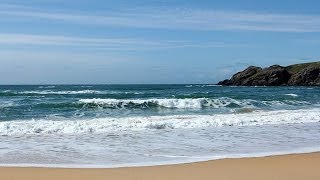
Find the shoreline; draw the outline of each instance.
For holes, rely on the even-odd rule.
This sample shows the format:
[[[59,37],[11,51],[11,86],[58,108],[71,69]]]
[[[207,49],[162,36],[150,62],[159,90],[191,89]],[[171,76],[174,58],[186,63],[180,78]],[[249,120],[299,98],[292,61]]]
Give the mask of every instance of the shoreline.
[[[178,160],[174,161],[163,161],[144,163],[128,163],[113,165],[104,165],[82,164],[25,164],[27,163],[15,164],[11,163],[5,164],[0,164],[0,168],[48,168],[52,169],[56,168],[61,169],[109,169],[126,168],[130,168],[160,166],[166,166],[197,163],[201,163],[209,161],[213,161],[229,159],[235,159],[258,158],[264,158],[278,156],[294,155],[305,154],[320,153],[320,147],[316,148],[303,148],[291,151],[285,151],[267,152],[263,153],[245,154],[236,154],[216,156],[212,156],[194,157],[187,160],[179,161]]]
[[[310,153],[283,155],[278,155],[262,157],[241,158],[212,160],[208,161],[182,164],[137,167],[109,168],[90,168],[86,169],[82,168],[43,168],[21,167],[0,167],[0,179],[7,179],[18,180],[23,179],[27,180],[44,179],[52,180],[59,179],[74,179],[81,180],[90,179],[94,180],[107,179],[111,179],[115,180],[120,179],[151,179],[155,180],[160,179],[173,179],[177,180],[181,179],[185,180],[198,179],[204,180],[213,178],[230,180],[243,179],[257,179],[261,180],[266,179],[279,179],[283,180],[290,179],[306,179],[311,180],[316,179],[320,179],[320,173],[318,166],[320,163],[320,152],[313,152],[315,153]]]
[[[246,154],[236,154],[216,156],[206,156],[194,158],[189,158],[188,160],[178,161],[170,161],[142,163],[127,163],[115,165],[98,165],[76,164],[28,164],[24,163],[18,164],[0,164],[0,168],[37,168],[60,169],[107,169],[130,168],[139,168],[159,166],[167,166],[189,164],[198,163],[202,163],[210,161],[214,161],[230,159],[237,159],[260,158],[264,158],[282,156],[306,154],[320,153],[320,147],[316,148],[302,148],[297,150],[289,151],[268,152],[264,153]]]

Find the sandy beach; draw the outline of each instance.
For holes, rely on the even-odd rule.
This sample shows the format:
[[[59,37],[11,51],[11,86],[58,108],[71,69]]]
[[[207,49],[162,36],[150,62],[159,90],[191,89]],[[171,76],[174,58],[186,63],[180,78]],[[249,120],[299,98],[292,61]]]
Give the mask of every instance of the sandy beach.
[[[320,159],[320,153],[286,155],[254,158],[226,159],[195,163],[174,165],[169,165],[146,167],[118,168],[110,169],[75,169],[53,168],[12,168],[4,167],[0,168],[0,179],[7,180],[59,180],[63,179],[74,180],[106,180],[104,179],[121,180],[125,179],[132,180],[149,180],[147,179],[158,180],[168,179],[177,180],[192,180],[196,179],[207,180],[217,179],[224,180],[300,180],[316,180],[320,179],[320,173],[319,169]]]

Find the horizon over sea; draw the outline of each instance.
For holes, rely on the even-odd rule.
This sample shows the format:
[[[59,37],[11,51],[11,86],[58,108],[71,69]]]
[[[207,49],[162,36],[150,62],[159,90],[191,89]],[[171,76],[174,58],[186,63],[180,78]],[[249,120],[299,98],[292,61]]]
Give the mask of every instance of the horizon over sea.
[[[220,86],[209,84],[119,84],[99,85],[85,84],[61,85],[48,84],[44,85],[0,85],[0,165],[5,166],[67,167],[110,167],[139,166],[193,162],[225,158],[248,157],[320,151],[320,87],[294,87],[290,86],[274,87],[262,87]]]

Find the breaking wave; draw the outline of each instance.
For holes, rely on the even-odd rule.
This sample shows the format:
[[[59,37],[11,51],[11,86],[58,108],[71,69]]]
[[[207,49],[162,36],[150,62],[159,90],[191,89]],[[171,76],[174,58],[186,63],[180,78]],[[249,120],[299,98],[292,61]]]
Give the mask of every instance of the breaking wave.
[[[179,109],[186,110],[190,109],[195,110],[200,112],[203,109],[217,109],[221,108],[225,110],[228,109],[232,112],[239,112],[239,108],[240,109],[246,109],[243,111],[240,110],[242,112],[259,110],[267,108],[268,109],[274,109],[281,108],[290,109],[300,107],[313,105],[311,103],[306,101],[292,100],[284,100],[280,101],[276,100],[270,101],[259,101],[251,99],[236,99],[225,97],[219,98],[186,98],[182,99],[178,98],[165,98],[159,99],[155,98],[147,99],[118,99],[108,98],[104,99],[100,98],[80,99],[75,99],[72,101],[67,102],[62,100],[56,101],[40,101],[34,104],[30,107],[34,110],[60,110],[67,110],[65,109],[74,110],[97,109],[156,109],[154,110],[161,109]],[[7,108],[18,110],[24,110],[28,105],[28,101],[22,102],[18,102],[10,100],[0,102],[0,110]]]
[[[102,99],[98,98],[88,99],[80,99],[78,103],[88,105],[91,107],[97,106],[107,108],[145,108],[160,107],[167,108],[188,109],[214,108],[220,108],[224,107],[231,108],[258,108],[262,106],[266,106],[270,107],[275,106],[293,106],[310,105],[310,103],[306,101],[289,100],[279,101],[258,101],[250,99],[243,99],[239,100],[226,97],[223,97],[214,99],[206,98],[192,98],[178,99],[174,98],[170,99]]]
[[[26,120],[6,121],[0,122],[0,135],[5,136],[14,136],[38,134],[70,134],[93,133],[102,133],[118,131],[137,131],[155,129],[153,130],[162,129],[179,129],[202,128],[230,126],[254,126],[263,125],[282,124],[303,123],[320,122],[320,108],[315,109],[301,110],[262,111],[258,111],[245,114],[227,114],[205,115],[178,115],[156,116],[140,117],[104,118],[76,120],[70,119],[50,120],[46,119],[40,120]]]
[[[90,99],[83,99],[79,100],[80,103],[89,104],[93,104],[113,108],[130,108],[139,107],[143,108],[154,107],[175,108],[182,109],[198,109],[208,107],[218,108],[223,107],[233,107],[252,106],[251,102],[247,100],[237,100],[230,98],[223,98],[212,99],[206,98],[198,98],[194,99],[190,98],[182,99],[131,99],[133,100],[127,99],[96,99],[98,98]]]

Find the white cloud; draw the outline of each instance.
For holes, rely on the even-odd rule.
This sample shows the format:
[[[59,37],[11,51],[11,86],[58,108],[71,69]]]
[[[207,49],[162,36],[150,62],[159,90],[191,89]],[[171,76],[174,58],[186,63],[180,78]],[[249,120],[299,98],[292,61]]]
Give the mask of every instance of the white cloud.
[[[127,38],[95,38],[75,37],[52,35],[44,35],[22,34],[4,33],[0,33],[0,44],[11,45],[18,45],[53,46],[65,46],[90,49],[121,51],[126,51],[149,50],[157,50],[175,48],[184,48],[191,47],[195,48],[212,47],[226,47],[235,46],[239,47],[243,45],[239,44],[231,44],[220,42],[197,42],[199,43],[185,41],[155,40],[150,40]]]
[[[52,20],[77,24],[95,25],[102,26],[117,26],[124,27],[147,28],[179,29],[192,30],[206,30],[210,31],[215,30],[242,31],[261,31],[284,32],[320,32],[320,15],[279,14],[244,11],[232,11],[211,10],[189,9],[174,9],[144,8],[125,10],[117,12],[111,11],[107,12],[103,15],[81,14],[75,13],[55,12],[43,11],[26,7],[22,7],[8,6],[4,8],[0,6],[0,15],[4,18],[8,17],[13,18],[17,17],[22,18]]]

